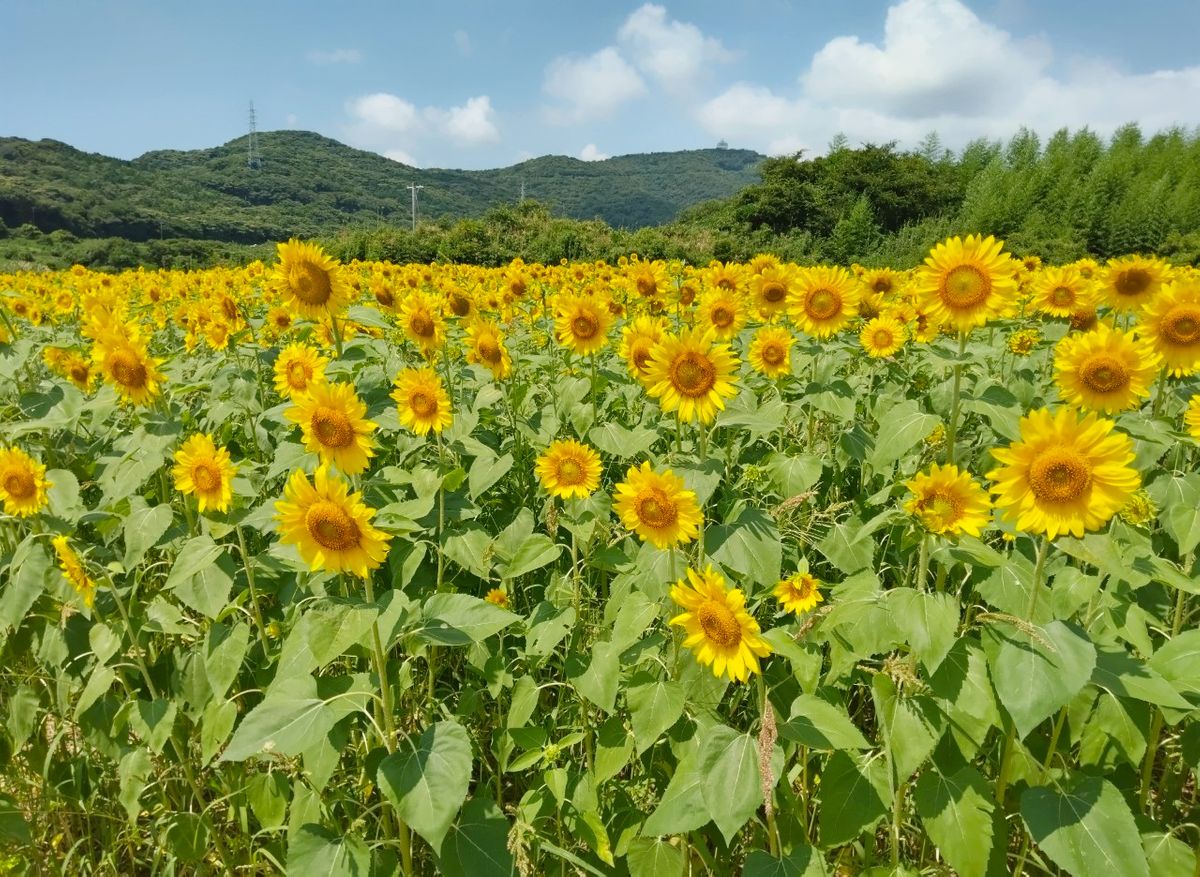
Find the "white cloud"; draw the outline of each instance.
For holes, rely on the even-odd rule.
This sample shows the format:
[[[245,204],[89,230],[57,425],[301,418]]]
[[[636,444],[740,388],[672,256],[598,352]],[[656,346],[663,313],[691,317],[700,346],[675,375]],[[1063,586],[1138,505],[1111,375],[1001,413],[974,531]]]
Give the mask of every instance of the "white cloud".
[[[646,86],[639,74],[621,55],[616,48],[609,46],[589,56],[559,56],[546,67],[543,92],[560,101],[562,105],[550,110],[548,117],[554,123],[567,124],[609,116],[619,105],[646,94]]]
[[[584,161],[601,161],[612,157],[608,154],[601,152],[594,143],[589,143],[580,151],[578,158]]]
[[[463,106],[453,107],[443,115],[434,110],[443,130],[456,144],[475,144],[499,141],[500,137],[499,131],[494,121],[495,115],[489,96],[470,97]]]
[[[376,93],[356,98],[350,102],[347,109],[354,122],[366,127],[394,133],[403,133],[415,130],[421,122],[417,109],[414,104],[395,95],[387,93]]]
[[[619,30],[618,38],[625,54],[637,68],[652,76],[669,90],[680,90],[692,84],[709,64],[730,61],[733,56],[717,39],[705,36],[700,29],[693,24],[670,19],[664,6],[646,3],[630,15]]]
[[[289,129],[295,129],[298,123],[298,116],[294,113],[289,113],[286,117],[286,127]]]
[[[414,167],[418,166],[416,161],[412,156],[402,149],[389,149],[382,153],[384,157],[402,164]]]
[[[361,50],[352,48],[339,48],[330,50],[312,50],[307,55],[308,62],[321,65],[344,64],[353,64],[360,63],[364,58],[364,54]]]
[[[1058,74],[1051,69],[1052,50],[1045,39],[1021,40],[978,17],[959,0],[900,0],[888,9],[882,43],[874,44],[849,35],[832,39],[813,56],[794,93],[779,93],[754,83],[738,83],[694,109],[696,120],[712,135],[777,154],[802,148],[819,153],[836,132],[845,132],[851,143],[897,141],[913,146],[929,131],[936,130],[948,146],[961,146],[975,137],[1007,138],[1023,125],[1045,134],[1062,127],[1089,126],[1103,134],[1128,121],[1137,121],[1148,129],[1195,122],[1193,107],[1200,105],[1200,66],[1131,75],[1102,60],[1077,62]]]
[[[457,51],[461,57],[467,57],[471,54],[473,49],[470,35],[464,30],[459,29],[454,32],[453,38]]]

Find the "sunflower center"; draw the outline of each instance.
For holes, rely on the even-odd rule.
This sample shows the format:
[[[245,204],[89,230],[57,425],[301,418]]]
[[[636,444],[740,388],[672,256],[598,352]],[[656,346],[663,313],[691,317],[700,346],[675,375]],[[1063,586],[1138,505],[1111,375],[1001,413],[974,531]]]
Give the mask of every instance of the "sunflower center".
[[[880,294],[889,292],[892,287],[892,282],[885,278],[880,278],[875,280],[871,287],[875,293],[879,293]]]
[[[786,296],[786,289],[783,284],[776,282],[768,282],[763,284],[761,291],[762,298],[767,302],[773,304],[777,304],[783,301]]]
[[[289,365],[286,372],[288,383],[293,389],[302,390],[306,388],[311,377],[311,372],[307,365],[297,360]]]
[[[674,502],[660,488],[651,488],[643,492],[637,502],[637,513],[640,520],[648,526],[660,529],[670,527],[676,523],[678,516],[678,510]]]
[[[1183,306],[1172,308],[1161,323],[1161,332],[1172,343],[1184,345],[1194,344],[1200,340],[1200,308]]]
[[[579,313],[573,317],[571,324],[572,334],[578,339],[585,340],[590,339],[596,335],[599,329],[598,321],[592,315],[584,313]]]
[[[134,353],[127,351],[117,351],[110,361],[111,372],[116,382],[127,388],[140,388],[146,385],[148,376],[145,366],[139,358]]]
[[[476,348],[480,359],[488,363],[498,363],[501,359],[501,355],[499,347],[495,340],[489,338],[480,341]]]
[[[632,361],[636,369],[641,373],[646,373],[648,369],[650,361],[650,343],[643,343],[632,350],[631,357]]]
[[[13,498],[17,500],[24,500],[33,496],[36,491],[36,484],[32,473],[22,470],[15,470],[6,474],[3,482],[5,491]]]
[[[312,504],[306,512],[305,521],[310,536],[325,549],[336,551],[345,551],[357,547],[360,542],[360,531],[358,525],[341,506],[332,502],[321,500]]]
[[[736,281],[728,277],[722,277],[717,281],[716,285],[720,288],[727,291],[733,291],[736,287]]]
[[[198,490],[204,492],[214,491],[220,488],[222,483],[221,471],[215,464],[209,461],[205,461],[196,464],[193,468],[192,475],[192,481]]]
[[[463,317],[469,314],[470,310],[470,301],[464,296],[456,293],[451,295],[450,302],[450,306],[452,311],[456,316]]]
[[[386,307],[391,307],[394,302],[394,296],[388,289],[379,288],[374,291],[374,297],[379,305]]]
[[[325,406],[318,406],[312,416],[311,423],[312,431],[323,446],[335,448],[342,448],[350,445],[354,438],[354,429],[347,416],[341,411]]]
[[[285,312],[278,312],[274,314],[273,320],[277,328],[281,329],[285,329],[289,327],[291,323],[291,316]]]
[[[1080,378],[1091,390],[1101,393],[1111,393],[1123,389],[1130,384],[1130,376],[1123,363],[1113,356],[1104,354],[1099,354],[1091,357],[1082,364],[1079,371]]]
[[[89,377],[89,369],[87,365],[83,364],[72,365],[69,371],[69,375],[72,381],[76,383],[85,383]]]
[[[576,485],[582,483],[584,476],[583,470],[578,461],[570,458],[559,461],[557,475],[560,482],[565,485]]]
[[[1077,452],[1068,448],[1051,448],[1041,453],[1032,463],[1029,474],[1030,488],[1038,500],[1055,503],[1071,502],[1084,496],[1090,487],[1092,480],[1092,469],[1088,462]]]
[[[676,357],[671,366],[672,385],[680,393],[691,398],[697,398],[705,395],[715,386],[716,374],[712,362],[705,356],[694,351],[687,351]]]
[[[412,316],[409,322],[409,326],[414,335],[420,338],[431,338],[435,333],[435,326],[433,321],[430,316],[422,312],[418,312]]]
[[[723,305],[719,305],[714,307],[711,313],[711,321],[715,327],[724,329],[729,327],[734,323],[735,315],[731,309]]]
[[[413,392],[410,398],[410,406],[415,415],[420,418],[428,418],[434,415],[438,409],[437,398],[432,394],[423,390],[418,390]]]
[[[522,297],[526,291],[527,285],[523,278],[514,278],[509,283],[509,292],[515,297]]]
[[[894,341],[893,335],[891,331],[885,328],[877,328],[873,335],[873,342],[876,347],[880,348],[884,348],[892,346]]]
[[[930,522],[938,526],[946,526],[958,520],[962,514],[962,501],[960,497],[954,494],[943,491],[935,491],[919,502],[918,506],[923,516]]]
[[[328,273],[319,266],[310,262],[305,261],[292,266],[289,275],[289,286],[293,294],[305,304],[316,306],[324,305],[332,296],[332,287]]]
[[[771,366],[777,366],[783,363],[785,359],[785,352],[781,345],[774,344],[765,344],[761,351],[760,355],[763,362]]]
[[[640,295],[647,297],[654,295],[657,291],[657,285],[654,278],[644,274],[636,279],[636,287]]]
[[[976,267],[969,265],[961,265],[954,268],[946,275],[943,285],[941,298],[948,307],[958,309],[968,309],[976,307],[985,302],[991,290],[991,282],[988,277]]]
[[[741,626],[733,612],[721,602],[707,599],[696,611],[697,620],[706,637],[722,648],[729,649],[738,646],[742,638]]]
[[[1114,286],[1118,294],[1125,296],[1136,296],[1145,292],[1150,286],[1153,280],[1149,272],[1143,269],[1133,268],[1119,273],[1114,282]]]
[[[842,306],[842,297],[833,290],[821,288],[810,292],[806,298],[805,309],[809,316],[818,320],[828,320],[838,314]]]
[[[810,576],[802,576],[798,584],[794,585],[794,590],[797,597],[801,599],[806,599],[810,597],[815,590],[815,580]]]
[[[1049,301],[1054,305],[1058,307],[1069,307],[1073,305],[1075,300],[1075,293],[1070,287],[1064,286],[1058,286],[1052,290],[1049,296]]]

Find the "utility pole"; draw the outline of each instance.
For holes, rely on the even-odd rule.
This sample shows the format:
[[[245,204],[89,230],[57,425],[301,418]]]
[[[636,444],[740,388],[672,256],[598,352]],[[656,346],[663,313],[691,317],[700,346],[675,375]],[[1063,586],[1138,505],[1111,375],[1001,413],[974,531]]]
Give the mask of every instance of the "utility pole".
[[[410,184],[408,187],[412,194],[412,230],[415,232],[417,222],[418,198],[418,191],[425,187],[421,185]]]
[[[522,179],[520,186],[520,194],[519,203],[523,204],[525,197],[525,183]]]
[[[250,101],[248,118],[249,124],[247,167],[251,170],[256,170],[260,167],[261,161],[261,156],[259,151],[256,121],[256,113],[254,107],[253,101]]]

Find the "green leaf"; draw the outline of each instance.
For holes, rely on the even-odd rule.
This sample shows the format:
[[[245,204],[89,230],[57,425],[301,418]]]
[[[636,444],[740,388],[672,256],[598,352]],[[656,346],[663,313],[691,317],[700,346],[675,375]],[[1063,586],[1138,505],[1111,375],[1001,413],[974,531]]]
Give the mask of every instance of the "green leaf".
[[[208,764],[228,738],[238,714],[236,702],[229,700],[222,700],[218,699],[211,702],[206,706],[202,718],[200,739],[202,764]]]
[[[452,822],[466,798],[471,776],[472,754],[470,739],[465,729],[455,721],[441,721],[427,728],[419,738],[408,737],[401,741],[397,751],[385,758],[379,765],[377,777],[380,788],[404,821],[435,849],[439,849]]]
[[[682,850],[668,842],[658,838],[637,838],[631,844],[626,859],[630,877],[680,877],[684,873],[685,859]]]
[[[968,765],[948,776],[936,768],[922,773],[915,785],[913,795],[916,810],[929,837],[938,848],[948,864],[962,877],[985,877],[994,842],[994,798],[990,785],[974,767]]]
[[[639,755],[655,744],[664,732],[674,725],[682,714],[685,700],[685,693],[681,685],[673,680],[660,679],[635,685],[627,689],[626,696],[634,738]]]
[[[310,606],[306,613],[308,617],[307,633],[309,642],[309,648],[317,662],[317,667],[323,667],[355,645],[368,646],[372,626],[379,616],[379,610],[374,606],[329,599]]]
[[[126,569],[133,569],[142,559],[148,550],[156,545],[172,523],[174,515],[171,506],[166,504],[148,506],[142,497],[135,495],[130,499],[130,511],[125,521],[124,534],[126,548],[123,563]]]
[[[872,679],[872,691],[881,732],[893,761],[897,778],[903,783],[925,762],[942,736],[946,725],[945,717],[933,699],[924,695],[902,695],[891,678],[882,672]]]
[[[762,510],[746,506],[734,520],[723,524],[708,527],[705,532],[705,548],[708,555],[713,560],[751,579],[762,586],[773,586],[779,581],[782,558],[782,544],[779,532],[772,518]]]
[[[9,628],[17,628],[37,599],[48,587],[56,570],[44,546],[45,540],[36,540],[35,535],[30,535],[18,545],[8,566],[7,584],[0,592],[0,623]]]
[[[620,678],[620,649],[611,642],[602,641],[593,644],[591,661],[583,672],[570,678],[578,692],[589,701],[607,712],[613,712]]]
[[[251,778],[246,787],[246,796],[251,809],[262,827],[266,829],[276,829],[283,826],[288,802],[291,795],[291,785],[286,775],[278,770],[263,774],[259,774]]]
[[[430,643],[457,646],[482,641],[520,619],[517,615],[479,598],[465,594],[442,593],[431,596],[424,604],[422,625],[416,632],[419,637]]]
[[[516,550],[509,554],[500,549],[496,552],[500,561],[497,565],[497,574],[504,580],[512,579],[536,570],[556,560],[561,552],[561,546],[554,543],[545,534],[535,533],[522,540]]]
[[[1092,676],[1092,682],[1116,696],[1132,698],[1161,706],[1185,710],[1191,710],[1189,702],[1181,696],[1169,682],[1144,663],[1137,660],[1122,648],[1100,648],[1097,653],[1097,663]]]
[[[300,755],[314,740],[328,733],[338,721],[355,711],[364,709],[367,702],[366,680],[347,677],[328,677],[321,680],[324,693],[319,691],[317,680],[307,675],[275,684],[264,700],[248,713],[239,725],[220,760],[225,761],[243,761],[255,755],[277,753],[288,756]]]
[[[634,751],[634,737],[626,728],[621,716],[615,714],[597,728],[596,739],[596,749],[594,761],[594,780],[598,786],[621,771],[629,761]]]
[[[653,446],[658,436],[656,431],[643,427],[628,429],[618,424],[609,422],[595,427],[589,431],[588,436],[590,443],[607,456],[622,460],[643,455]]]
[[[208,683],[213,695],[222,699],[237,677],[248,648],[250,629],[246,622],[237,622],[232,627],[219,623],[214,623],[209,629],[204,648],[204,665]]]
[[[893,612],[895,626],[930,675],[936,670],[955,642],[959,618],[959,605],[956,599],[947,594],[921,592],[911,588],[896,588],[887,592],[886,605]]]
[[[1158,648],[1147,662],[1148,667],[1172,684],[1179,693],[1200,695],[1200,629],[1192,629],[1181,632]]]
[[[828,848],[848,843],[873,826],[888,812],[883,799],[888,796],[886,770],[883,759],[867,760],[838,750],[829,758],[821,774],[822,804],[819,813],[821,846]]]
[[[698,766],[704,778],[702,788],[703,799],[708,812],[728,843],[764,802],[757,747],[754,739],[746,734],[741,734],[729,727],[718,724],[708,729],[701,744]]]
[[[1019,629],[990,625],[984,630],[983,643],[999,701],[1012,718],[1022,740],[1039,724],[1066,704],[1090,681],[1096,662],[1096,649],[1083,632],[1060,621],[1055,621],[1037,629],[1038,639]]]
[[[826,535],[816,546],[818,551],[844,573],[848,574],[873,567],[876,545],[872,534],[892,516],[888,511],[865,523],[853,516],[832,526]]]
[[[742,877],[825,877],[828,873],[825,863],[819,851],[812,847],[802,843],[793,844],[792,851],[778,860],[762,850],[754,850],[749,853],[743,866]]]
[[[514,457],[507,453],[502,456],[487,455],[482,454],[475,459],[468,473],[468,494],[473,500],[477,499],[505,475],[513,467]]]
[[[441,846],[439,865],[445,877],[511,877],[515,869],[514,861],[508,847],[509,824],[497,804],[485,794],[477,794],[463,806],[459,820],[452,826]]]
[[[1149,877],[1149,869],[1134,818],[1124,798],[1115,786],[1100,777],[1084,776],[1061,791],[1046,787],[1030,787],[1021,795],[1020,812],[1032,838],[1055,864],[1076,877],[1109,874],[1125,877]]]
[[[151,700],[137,700],[135,709],[130,713],[130,725],[154,753],[161,753],[172,732],[177,709],[174,701],[163,699]]]
[[[363,840],[355,836],[333,831],[316,824],[305,824],[289,834],[289,843],[287,855],[287,873],[292,874],[319,877],[370,877],[371,853]]]
[[[688,754],[680,760],[658,806],[642,826],[641,832],[642,836],[659,836],[684,833],[700,828],[710,821],[711,817],[704,799],[703,789],[705,774],[700,767],[699,754]]]
[[[165,587],[174,591],[181,601],[190,608],[214,619],[226,608],[236,569],[232,559],[222,546],[216,545],[210,537],[203,535],[189,540],[182,548],[167,578]]]
[[[60,469],[52,469],[45,474],[51,485],[47,491],[50,511],[53,515],[63,520],[74,523],[86,510],[80,500],[80,488],[76,477],[71,471]]]
[[[868,459],[873,470],[880,471],[896,462],[921,442],[940,421],[936,416],[921,412],[916,400],[906,399],[885,410],[877,409],[876,417],[880,427],[876,437],[875,446]]]
[[[820,480],[825,462],[817,455],[800,455],[792,456],[774,452],[766,461],[766,467],[777,490],[785,499],[805,493]]]
[[[811,694],[801,694],[792,702],[789,719],[778,727],[780,737],[811,748],[825,750],[866,749],[871,745],[853,723],[844,708],[837,706]]]
[[[1161,509],[1159,520],[1175,540],[1180,558],[1192,552],[1200,542],[1200,474],[1192,473],[1181,477],[1159,478],[1151,486],[1151,493]]]
[[[473,525],[461,532],[450,536],[444,541],[445,556],[469,572],[485,580],[490,576],[491,569],[490,550],[493,536],[480,526]]]
[[[122,757],[118,765],[119,792],[118,800],[124,809],[130,824],[135,824],[141,809],[140,797],[152,768],[152,762],[149,751],[143,748],[135,748]]]
[[[930,680],[930,688],[948,717],[950,733],[965,758],[972,758],[985,741],[991,729],[1000,725],[1001,720],[988,670],[987,659],[981,647],[972,640],[962,639],[956,643]]]
[[[166,835],[166,844],[173,855],[183,863],[199,863],[209,851],[211,828],[208,817],[187,812],[173,814]]]
[[[13,747],[19,750],[28,740],[37,726],[37,715],[40,705],[38,693],[33,687],[23,684],[16,688],[8,702],[6,724],[10,734]]]
[[[22,845],[32,845],[33,841],[22,811],[13,797],[0,792],[0,841]]]

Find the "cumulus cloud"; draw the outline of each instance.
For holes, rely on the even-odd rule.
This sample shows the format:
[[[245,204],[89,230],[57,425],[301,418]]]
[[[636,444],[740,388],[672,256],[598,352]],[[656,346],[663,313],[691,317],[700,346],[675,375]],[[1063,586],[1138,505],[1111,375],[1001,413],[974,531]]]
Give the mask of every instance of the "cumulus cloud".
[[[711,134],[777,154],[801,149],[820,152],[836,132],[845,132],[851,143],[897,141],[910,146],[935,129],[947,145],[961,146],[974,137],[1010,137],[1022,124],[1045,134],[1062,127],[1088,126],[1103,133],[1131,120],[1151,129],[1195,121],[1188,109],[1200,105],[1200,66],[1138,74],[1127,73],[1101,60],[1076,61],[1061,72],[1052,70],[1053,51],[1046,39],[1023,40],[981,19],[958,0],[901,0],[888,9],[882,42],[876,44],[851,36],[836,37],[821,48],[799,74],[795,91],[781,93],[754,83],[737,83],[694,109],[696,120]]]
[[[312,50],[307,54],[307,58],[310,63],[322,65],[343,64],[354,64],[359,63],[365,58],[362,50],[351,48],[337,48],[329,50]]]
[[[612,157],[608,154],[601,152],[594,143],[587,143],[580,152],[578,158],[584,161],[601,161]]]
[[[625,54],[637,68],[648,74],[670,90],[681,90],[692,84],[708,64],[730,61],[733,56],[717,39],[706,36],[693,24],[671,19],[663,6],[647,2],[628,17],[618,32],[618,39]]]
[[[546,69],[543,90],[547,95],[559,101],[559,105],[550,109],[549,120],[560,125],[607,117],[623,103],[646,94],[646,86],[640,75],[622,56],[616,48],[609,46],[587,56],[561,56],[552,60]]]
[[[410,101],[391,93],[379,92],[350,99],[345,107],[349,122],[343,132],[347,142],[362,148],[374,150],[387,157],[406,164],[417,165],[412,150],[424,145],[462,147],[470,147],[499,141],[501,136],[490,97],[486,95],[469,97],[462,105],[446,108],[431,106],[420,108]]]

